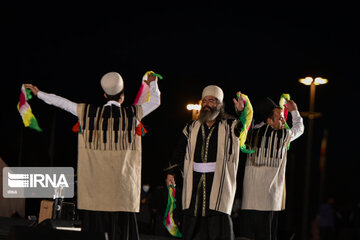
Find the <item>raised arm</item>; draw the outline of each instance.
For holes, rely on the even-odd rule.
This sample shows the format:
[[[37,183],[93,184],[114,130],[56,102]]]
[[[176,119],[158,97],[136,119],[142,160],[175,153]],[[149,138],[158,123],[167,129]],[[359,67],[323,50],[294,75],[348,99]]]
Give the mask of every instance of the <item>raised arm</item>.
[[[238,118],[239,120],[244,113],[243,112],[245,107],[244,102],[244,100],[241,94],[241,92],[238,97],[238,99],[234,98],[233,99],[235,111]],[[240,133],[242,128],[244,124],[242,121],[238,121],[238,122],[235,127],[234,132],[234,133],[238,138],[240,135]]]
[[[76,116],[77,116],[77,103],[75,103],[65,98],[58,96],[54,94],[49,94],[39,90],[38,87],[34,86],[30,84],[25,84],[25,87],[31,90],[33,94],[46,103],[60,108],[67,111]]]
[[[291,137],[290,141],[292,141],[294,140],[303,134],[304,130],[303,120],[298,110],[296,103],[292,100],[288,101],[287,102],[287,107],[285,104],[286,109],[290,112],[292,116],[292,120]]]

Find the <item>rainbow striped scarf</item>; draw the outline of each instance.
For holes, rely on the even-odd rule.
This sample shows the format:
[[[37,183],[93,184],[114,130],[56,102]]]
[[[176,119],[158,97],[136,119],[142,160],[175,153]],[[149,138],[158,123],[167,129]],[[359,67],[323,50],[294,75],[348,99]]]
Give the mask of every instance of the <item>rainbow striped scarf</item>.
[[[287,109],[285,108],[286,104],[287,103],[285,102],[290,100],[290,95],[288,94],[283,93],[280,98],[279,104],[281,108],[282,108],[284,113],[285,126],[288,130],[289,128],[289,127],[287,123],[286,124],[288,113]]]
[[[286,104],[287,103],[285,102],[290,100],[290,95],[288,94],[283,93],[280,98],[279,104],[282,109],[284,114],[285,126],[286,129],[290,129],[289,125],[287,123],[288,110],[285,108]],[[287,147],[287,150],[289,150],[290,146],[290,141]]]
[[[42,129],[40,128],[36,119],[32,112],[31,108],[27,101],[31,99],[32,98],[31,91],[30,89],[26,89],[23,84],[22,86],[18,104],[17,103],[17,108],[22,118],[25,127],[29,127],[37,131],[42,132]]]
[[[164,219],[163,223],[168,231],[172,236],[181,238],[182,236],[181,232],[180,231],[173,218],[173,211],[175,210],[176,206],[175,191],[175,187],[172,185],[170,185],[169,190],[168,201],[164,217]]]
[[[163,79],[163,77],[159,74],[156,73],[152,71],[147,71],[144,75],[142,81],[142,83],[136,97],[134,102],[133,105],[140,105],[150,100],[150,87],[143,81],[147,80],[147,76],[151,74],[152,75],[158,77],[159,79]]]
[[[139,105],[140,105],[149,101],[151,96],[150,91],[150,86],[144,82],[148,77],[150,74],[159,78],[159,79],[163,79],[163,77],[159,74],[156,73],[152,71],[147,71],[144,75],[142,81],[142,83],[138,92],[136,96],[135,100],[133,104],[134,106]],[[147,132],[147,131],[144,126],[140,121],[136,128],[136,134],[140,136],[144,136]]]
[[[253,115],[253,108],[249,99],[247,95],[241,93],[241,95],[244,100],[244,104],[245,106],[243,111],[241,115],[240,116],[240,120],[243,125],[242,129],[241,130],[239,138],[240,142],[240,150],[244,153],[253,153],[254,151],[255,150],[247,149],[245,144],[248,132],[252,121]],[[240,92],[237,92],[237,100],[240,96]]]

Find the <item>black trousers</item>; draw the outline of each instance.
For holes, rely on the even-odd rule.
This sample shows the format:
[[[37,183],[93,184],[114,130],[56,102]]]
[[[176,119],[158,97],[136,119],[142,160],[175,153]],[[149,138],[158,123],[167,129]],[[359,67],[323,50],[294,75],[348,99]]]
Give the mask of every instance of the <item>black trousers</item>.
[[[82,226],[82,231],[91,232],[100,232],[104,233],[107,232],[109,240],[139,240],[138,228],[135,213],[129,212],[108,212],[98,211],[80,210],[79,213]]]
[[[232,221],[230,216],[226,214],[218,214],[220,215],[206,216],[205,217],[199,216],[195,216],[183,215],[183,221],[182,228],[183,240],[234,240],[234,237]]]
[[[266,240],[277,240],[278,217],[279,211],[265,211],[247,210],[243,210],[239,213],[241,214],[240,219],[240,238],[243,239]]]

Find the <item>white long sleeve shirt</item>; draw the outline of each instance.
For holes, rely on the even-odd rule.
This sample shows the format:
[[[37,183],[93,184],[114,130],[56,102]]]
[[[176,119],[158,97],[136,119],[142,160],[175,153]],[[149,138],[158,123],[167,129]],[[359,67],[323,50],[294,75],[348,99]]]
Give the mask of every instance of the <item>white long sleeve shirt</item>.
[[[67,99],[53,94],[46,93],[42,91],[39,91],[37,95],[38,98],[42,100],[46,103],[60,108],[64,110],[69,112],[74,115],[77,116],[77,106],[78,104]],[[160,106],[160,91],[158,87],[157,81],[152,81],[150,84],[150,96],[151,96],[149,101],[141,105],[143,114],[142,116],[144,117],[153,111],[158,107]],[[120,103],[116,101],[109,101],[104,105],[108,105],[112,104],[120,107]]]
[[[292,141],[296,139],[302,135],[304,131],[303,119],[300,114],[298,110],[295,110],[290,112],[292,116],[292,125],[291,132],[290,141]]]

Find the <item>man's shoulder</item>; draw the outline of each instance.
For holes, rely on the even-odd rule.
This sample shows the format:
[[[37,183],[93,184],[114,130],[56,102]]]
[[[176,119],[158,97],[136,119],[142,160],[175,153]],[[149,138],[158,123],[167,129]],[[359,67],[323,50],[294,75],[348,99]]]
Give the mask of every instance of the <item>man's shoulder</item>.
[[[224,119],[220,119],[218,122],[218,124],[220,124],[232,126],[234,123],[234,122],[238,122],[240,120],[233,118],[222,118]]]
[[[255,134],[259,136],[265,136],[263,135],[269,136],[272,134],[276,134],[278,138],[284,135],[287,136],[291,130],[289,129],[284,128],[276,130],[268,124],[266,123],[261,123],[263,124],[258,124],[251,128],[250,133],[251,134]]]
[[[132,105],[128,106],[119,105],[121,106],[111,105],[107,105],[92,103],[82,103],[78,104],[78,109],[82,109],[82,112],[89,116],[94,116],[102,111],[103,115],[108,115],[112,114],[112,116],[122,115],[124,114],[129,115],[129,114],[133,115],[141,109],[141,106],[136,106]]]
[[[187,128],[192,127],[196,124],[198,124],[196,123],[200,124],[200,121],[198,120],[192,120],[188,122],[185,124],[186,129]]]

